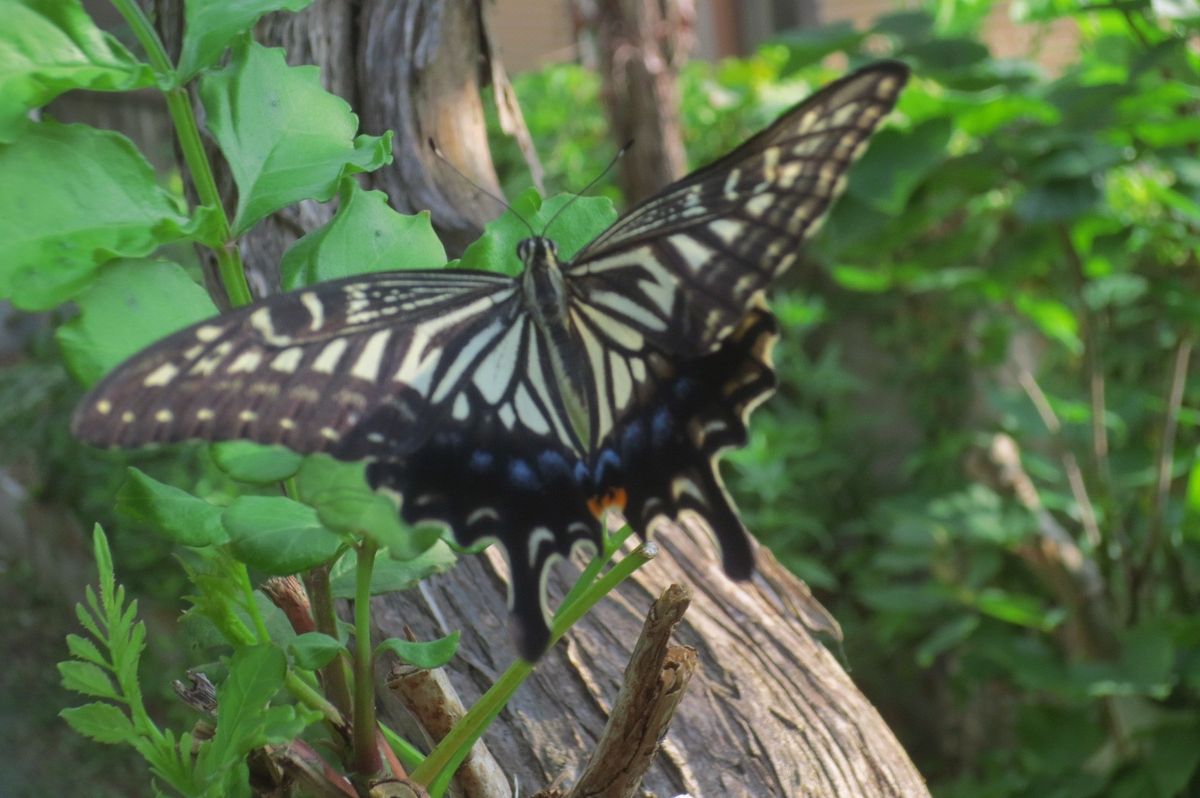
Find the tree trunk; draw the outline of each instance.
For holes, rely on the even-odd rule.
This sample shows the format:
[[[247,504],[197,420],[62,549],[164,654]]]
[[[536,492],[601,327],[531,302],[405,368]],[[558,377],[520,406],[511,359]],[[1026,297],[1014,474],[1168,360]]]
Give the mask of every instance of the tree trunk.
[[[621,681],[622,673],[650,602],[671,582],[688,582],[696,595],[675,638],[699,652],[699,666],[642,787],[657,796],[926,796],[925,784],[889,729],[819,640],[840,631],[800,581],[780,567],[768,550],[759,549],[759,573],[747,584],[725,579],[714,545],[705,530],[691,524],[661,529],[659,556],[602,603],[544,658],[484,739],[523,795],[555,782],[570,784],[587,761]],[[318,0],[302,15],[266,19],[257,34],[268,44],[287,44],[291,63],[317,62],[328,85],[354,104],[367,133],[396,130],[396,164],[373,178],[400,210],[432,208],[435,223],[453,252],[468,244],[499,207],[433,159],[425,140],[433,136],[456,167],[490,190],[496,188],[478,92],[481,81],[504,73],[491,65],[485,18],[478,0],[366,0],[358,7],[335,0]],[[466,702],[473,702],[513,659],[505,607],[504,560],[494,548],[411,590],[375,599],[374,612],[379,636],[402,636],[407,626],[423,639],[462,629],[461,651],[449,667],[451,680]],[[639,15],[636,36],[624,40],[611,62],[645,78],[625,124],[652,119],[656,134],[645,136],[626,163],[627,174],[651,177],[628,193],[634,199],[678,176],[682,169],[672,55]],[[273,270],[284,247],[330,211],[316,205],[250,234],[267,242],[243,247],[249,265]],[[406,711],[389,703],[382,719],[420,740]],[[561,564],[549,582],[553,601],[560,600],[577,568]],[[641,1],[620,3],[630,13],[651,14]]]
[[[695,14],[693,0],[599,0],[590,4],[592,11],[581,15],[596,36],[599,67],[604,82],[603,97],[614,136],[618,142],[634,141],[634,145],[623,157],[619,167],[619,181],[626,198],[632,204],[644,199],[684,174],[686,165],[679,115],[678,73],[690,47]]]

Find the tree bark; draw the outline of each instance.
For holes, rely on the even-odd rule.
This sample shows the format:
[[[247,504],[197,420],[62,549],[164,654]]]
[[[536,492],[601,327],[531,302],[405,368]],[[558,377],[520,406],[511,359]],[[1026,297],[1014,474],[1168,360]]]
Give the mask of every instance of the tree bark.
[[[652,795],[731,796],[926,796],[926,786],[892,733],[819,640],[840,631],[800,581],[783,569],[766,549],[759,549],[759,573],[747,584],[725,579],[712,539],[695,523],[661,529],[659,556],[602,603],[548,654],[484,738],[492,753],[526,794],[553,783],[572,784],[591,754],[619,688],[626,663],[651,602],[672,582],[687,582],[696,596],[674,640],[697,650],[699,665],[642,787]],[[451,251],[460,250],[500,208],[432,158],[426,140],[433,136],[456,167],[490,190],[496,187],[478,91],[482,81],[501,72],[488,66],[490,52],[480,3],[466,0],[365,0],[359,8],[334,0],[318,0],[302,15],[265,20],[258,33],[269,44],[288,44],[290,62],[317,62],[328,85],[356,105],[365,133],[396,129],[396,164],[372,178],[401,210],[429,208]],[[411,590],[375,599],[374,614],[379,636],[402,636],[406,626],[425,639],[462,629],[460,652],[449,668],[451,681],[468,704],[477,699],[511,661],[502,558],[494,548]],[[625,124],[651,117],[658,132],[642,139],[624,166],[629,175],[654,176],[628,192],[634,199],[679,175],[683,169],[672,56],[641,17],[637,37],[624,39],[611,63],[645,78]],[[318,206],[288,212],[246,238],[242,249],[251,267],[268,274],[289,242],[327,217],[331,209]],[[409,716],[380,688],[385,701],[381,717],[414,740],[422,739]],[[577,569],[565,563],[551,576],[550,593],[557,602]],[[650,14],[640,1],[626,11]]]
[[[622,157],[618,181],[630,204],[644,199],[684,174],[686,166],[679,112],[678,74],[690,46],[695,12],[692,0],[596,0],[592,13],[583,15],[596,35],[599,66],[604,84],[603,97],[614,136],[618,142],[633,141],[635,145]]]

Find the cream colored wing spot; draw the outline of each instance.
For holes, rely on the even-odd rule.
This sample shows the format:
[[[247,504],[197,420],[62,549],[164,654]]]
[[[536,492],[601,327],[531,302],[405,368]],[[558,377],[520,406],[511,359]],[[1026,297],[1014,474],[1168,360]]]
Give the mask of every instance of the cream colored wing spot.
[[[348,344],[346,338],[335,338],[326,345],[312,364],[312,371],[331,375],[335,370],[343,354],[347,348]]]
[[[95,403],[95,410],[102,415],[109,415],[112,410],[112,403],[108,400],[101,400]]]
[[[196,411],[195,416],[198,421],[204,422],[211,421],[215,416],[214,410],[207,408],[201,408]]]
[[[135,420],[136,416],[132,411],[124,411],[121,416],[121,421],[126,424],[131,423]]]
[[[154,418],[157,423],[168,423],[172,421],[174,417],[173,412],[168,409],[164,408],[158,410],[155,414]]]
[[[321,428],[320,435],[324,438],[331,441],[336,441],[340,439],[340,435],[338,431],[330,427],[326,426]]]
[[[294,373],[297,369],[303,357],[303,349],[299,347],[291,347],[283,351],[272,360],[270,367],[274,370],[286,373]]]
[[[262,353],[257,350],[250,350],[242,353],[235,359],[227,369],[227,373],[232,374],[242,372],[251,373],[255,371],[261,363],[262,357]]]
[[[295,429],[296,425],[294,421],[290,418],[281,418],[278,423],[279,427],[285,430],[291,430]]]
[[[392,334],[391,330],[383,329],[371,335],[350,372],[351,376],[370,382],[375,382],[378,378],[387,344]]]
[[[179,372],[179,368],[170,362],[164,363],[148,375],[143,381],[143,385],[147,387],[166,386]]]
[[[318,330],[324,323],[324,305],[314,292],[307,291],[300,294],[300,299],[302,303],[308,311],[312,319],[309,328],[312,332]]]
[[[258,419],[258,415],[256,411],[246,409],[240,412],[239,415],[239,420],[243,422],[252,422]]]
[[[223,333],[223,329],[219,326],[211,325],[198,327],[195,331],[196,338],[200,341],[206,343],[211,342],[217,338]]]

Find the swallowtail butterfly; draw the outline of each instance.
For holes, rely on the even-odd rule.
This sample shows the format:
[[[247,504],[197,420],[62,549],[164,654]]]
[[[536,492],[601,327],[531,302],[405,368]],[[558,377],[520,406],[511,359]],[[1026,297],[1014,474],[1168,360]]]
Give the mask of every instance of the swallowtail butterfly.
[[[370,486],[399,493],[405,521],[445,523],[463,546],[490,538],[502,543],[511,569],[510,599],[518,650],[527,660],[539,657],[549,642],[544,596],[547,565],[579,543],[600,544],[603,511],[615,505],[643,532],[658,520],[696,512],[716,534],[728,576],[745,580],[753,571],[753,549],[718,473],[717,458],[724,449],[745,445],[749,414],[776,386],[770,355],[778,324],[761,299],[765,288],[796,260],[801,241],[813,233],[844,184],[846,171],[895,102],[908,76],[904,65],[883,61],[826,86],[729,154],[631,209],[566,264],[558,260],[554,243],[539,235],[520,242],[518,253],[526,268],[518,278],[473,270],[399,271],[341,279],[270,298],[172,334],[120,365],[90,392],[73,416],[73,434],[92,444],[123,448],[190,439],[245,439],[348,460],[366,459]]]

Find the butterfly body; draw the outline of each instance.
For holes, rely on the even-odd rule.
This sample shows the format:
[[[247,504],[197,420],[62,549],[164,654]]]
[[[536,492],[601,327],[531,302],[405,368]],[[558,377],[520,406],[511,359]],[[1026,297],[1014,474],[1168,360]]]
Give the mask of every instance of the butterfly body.
[[[721,481],[717,463],[721,451],[746,444],[748,415],[776,386],[770,355],[779,327],[762,300],[766,287],[796,259],[798,246],[816,227],[844,182],[844,173],[895,100],[908,74],[901,64],[883,62],[832,83],[733,152],[632,209],[566,263],[548,238],[534,235],[516,248],[526,268],[517,278],[474,270],[396,271],[345,278],[274,297],[170,335],[115,369],[83,400],[71,423],[76,436],[98,445],[131,447],[190,439],[246,439],[367,462],[370,486],[396,494],[405,521],[444,523],[463,546],[492,538],[502,544],[511,568],[510,601],[521,656],[534,660],[549,643],[544,586],[549,563],[580,545],[599,548],[603,513],[615,506],[644,534],[660,519],[695,513],[716,533],[728,575],[746,579],[754,569],[751,542]]]

